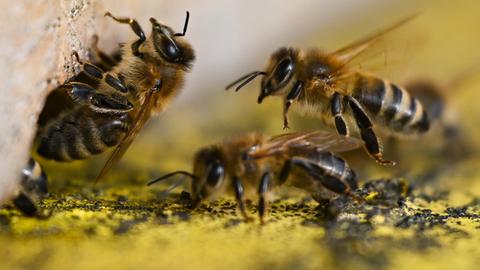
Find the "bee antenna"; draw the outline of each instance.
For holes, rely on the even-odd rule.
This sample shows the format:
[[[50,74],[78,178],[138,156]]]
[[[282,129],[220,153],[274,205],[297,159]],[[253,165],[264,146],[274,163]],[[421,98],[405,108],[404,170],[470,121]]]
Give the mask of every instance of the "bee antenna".
[[[190,14],[189,16],[189,11],[186,11],[186,16],[184,24],[183,33],[175,33],[174,36],[185,36],[187,30]]]
[[[255,71],[245,75],[228,85],[227,86],[224,90],[228,90],[232,87],[238,83],[242,82],[240,85],[239,84],[235,90],[235,91],[239,91],[240,89],[258,76],[261,75],[263,76],[266,75],[266,72],[260,71]]]
[[[174,171],[176,172],[169,173],[158,178],[147,183],[147,186],[149,186],[155,183],[171,177],[175,175],[180,174],[185,175],[192,178],[194,181],[197,177],[189,172],[185,171]]]

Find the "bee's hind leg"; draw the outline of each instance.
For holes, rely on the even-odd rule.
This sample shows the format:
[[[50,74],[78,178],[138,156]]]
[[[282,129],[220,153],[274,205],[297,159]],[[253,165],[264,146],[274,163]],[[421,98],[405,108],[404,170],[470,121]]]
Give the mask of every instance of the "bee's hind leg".
[[[353,113],[354,118],[360,131],[361,137],[365,143],[365,147],[367,151],[379,164],[384,165],[395,165],[395,162],[383,159],[383,156],[381,144],[378,137],[376,135],[373,130],[373,126],[365,111],[363,109],[357,100],[351,97],[348,97],[348,103]]]
[[[297,81],[292,88],[285,99],[283,116],[284,120],[284,129],[289,129],[288,111],[292,103],[299,97],[302,92],[304,88],[304,84],[303,81]]]
[[[113,114],[122,114],[130,111],[133,109],[133,105],[126,99],[118,96],[108,96],[98,92],[96,89],[87,84],[82,83],[78,82],[72,82],[66,84],[62,86],[73,101],[79,104],[86,105],[95,112]]]
[[[72,54],[76,59],[78,63],[82,65],[82,70],[86,75],[95,80],[99,81],[103,80],[111,87],[117,92],[121,95],[125,95],[129,90],[125,84],[124,77],[119,74],[118,78],[115,77],[108,73],[106,73],[101,69],[93,64],[81,61],[77,52],[73,50]]]

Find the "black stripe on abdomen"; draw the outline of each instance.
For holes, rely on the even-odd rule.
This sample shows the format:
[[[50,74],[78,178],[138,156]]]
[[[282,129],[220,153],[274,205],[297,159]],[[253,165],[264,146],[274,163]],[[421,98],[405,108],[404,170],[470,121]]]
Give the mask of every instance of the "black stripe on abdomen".
[[[382,108],[382,104],[386,94],[386,89],[384,81],[377,78],[372,78],[368,77],[360,76],[355,84],[355,87],[353,91],[353,95],[363,106],[372,116],[376,116]]]
[[[390,93],[391,99],[385,101],[383,111],[383,117],[385,121],[387,124],[391,123],[394,118],[401,109],[400,107],[402,103],[402,100],[404,95],[402,89],[400,89],[397,85],[389,83],[389,88],[386,90],[391,92]]]
[[[409,95],[409,104],[408,109],[405,109],[403,114],[397,121],[399,125],[400,128],[403,128],[407,124],[411,122],[414,117],[416,113],[417,107],[417,101],[413,96]]]
[[[398,87],[393,84],[391,84],[393,91],[400,90],[403,94],[403,99],[398,103],[393,104],[397,109],[395,114],[393,118],[386,122],[391,129],[397,132],[406,134],[419,133],[423,133],[429,129],[429,121],[427,113],[423,106],[419,100],[415,98],[405,90]]]
[[[429,130],[430,125],[428,115],[426,111],[422,108],[422,112],[420,117],[415,119],[410,123],[409,128],[411,130],[415,132],[422,133],[423,133]]]

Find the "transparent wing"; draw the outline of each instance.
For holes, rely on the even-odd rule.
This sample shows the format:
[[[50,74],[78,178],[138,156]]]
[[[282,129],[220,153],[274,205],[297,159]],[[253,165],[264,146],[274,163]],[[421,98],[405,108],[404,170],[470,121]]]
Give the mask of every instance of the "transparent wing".
[[[345,65],[337,71],[340,74],[344,72],[343,67],[345,67],[349,70],[361,70],[372,71],[385,74],[395,72],[395,68],[405,64],[411,49],[410,38],[406,39],[403,36],[403,39],[394,38],[390,33],[414,19],[418,15],[412,15],[398,21],[387,27],[373,34],[355,41],[331,53],[331,56],[341,61]],[[419,46],[418,37],[415,40],[415,46]]]
[[[339,49],[331,54],[336,57],[345,62],[350,62],[354,58],[364,52],[375,43],[379,41],[384,35],[394,30],[410,21],[418,15],[411,15],[378,32],[374,34],[353,42]]]
[[[363,142],[354,138],[341,136],[331,132],[321,131],[315,131],[313,132],[308,132],[288,133],[273,137],[264,144],[259,147],[253,149],[249,152],[249,156],[253,158],[262,158],[289,153],[300,153],[315,149],[319,151],[343,152],[355,149],[362,146]]]
[[[150,117],[151,112],[151,108],[153,104],[153,95],[154,91],[150,90],[147,94],[144,102],[138,113],[135,118],[130,129],[126,135],[115,149],[107,161],[97,177],[94,183],[98,183],[100,179],[104,177],[108,172],[123,156],[141,129]]]

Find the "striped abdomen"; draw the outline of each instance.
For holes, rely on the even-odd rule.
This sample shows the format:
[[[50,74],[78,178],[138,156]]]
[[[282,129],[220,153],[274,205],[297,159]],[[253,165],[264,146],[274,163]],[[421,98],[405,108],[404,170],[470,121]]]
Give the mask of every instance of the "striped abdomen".
[[[38,143],[37,151],[39,155],[48,159],[52,159],[58,161],[67,161],[85,159],[92,155],[101,153],[109,147],[117,145],[126,133],[130,124],[131,120],[128,114],[115,115],[111,114],[102,114],[93,112],[85,107],[79,107],[53,120],[37,137]]]
[[[346,162],[346,161],[330,152],[314,151],[303,157],[296,157],[292,158],[293,165],[295,165],[300,168],[310,176],[312,180],[317,181],[322,188],[312,190],[315,197],[322,197],[322,193],[326,197],[332,194],[347,194],[357,189],[357,178],[355,173]],[[323,188],[331,192],[326,195]],[[301,188],[301,182],[299,186]]]
[[[406,134],[421,133],[426,132],[429,128],[429,119],[426,111],[420,102],[405,90],[394,84],[384,80],[374,77],[359,75],[353,90],[353,97],[357,99],[372,118],[376,122],[382,123],[386,127],[396,132]]]

